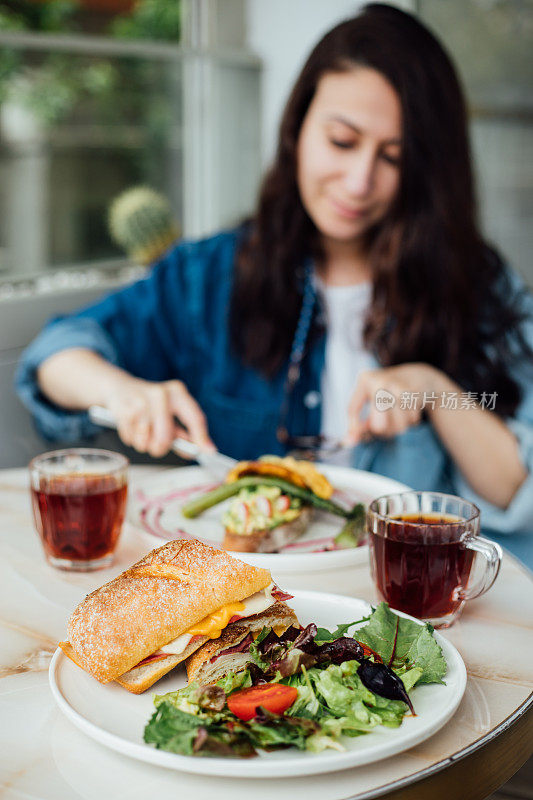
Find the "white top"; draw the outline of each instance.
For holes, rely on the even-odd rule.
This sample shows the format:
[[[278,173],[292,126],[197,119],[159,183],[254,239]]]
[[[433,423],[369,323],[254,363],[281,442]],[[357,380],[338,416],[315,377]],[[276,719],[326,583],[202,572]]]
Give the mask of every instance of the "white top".
[[[321,433],[329,437],[341,438],[346,435],[348,428],[348,407],[360,372],[372,368],[374,363],[371,355],[363,345],[362,335],[365,318],[371,297],[371,283],[367,282],[350,286],[327,286],[316,276],[317,290],[322,302],[326,318],[327,330],[325,364],[321,379],[322,410]],[[343,454],[349,460],[348,454]]]

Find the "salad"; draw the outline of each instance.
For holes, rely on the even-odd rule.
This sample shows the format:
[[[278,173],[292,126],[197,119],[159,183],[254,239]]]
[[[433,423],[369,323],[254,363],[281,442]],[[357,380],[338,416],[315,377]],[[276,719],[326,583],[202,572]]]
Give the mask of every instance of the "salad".
[[[380,725],[398,728],[407,714],[417,714],[409,695],[414,686],[426,683],[443,683],[447,668],[443,653],[433,634],[433,628],[396,615],[382,602],[367,618],[339,625],[334,632],[311,624],[302,630],[292,627],[279,636],[270,628],[264,628],[249,648],[250,659],[244,670],[227,674],[214,684],[202,685],[193,683],[177,691],[154,697],[155,711],[145,728],[144,741],[159,748],[184,755],[247,757],[257,755],[257,751],[291,747],[316,753],[329,748],[344,750],[343,738],[364,735]],[[365,622],[350,636],[348,630]]]

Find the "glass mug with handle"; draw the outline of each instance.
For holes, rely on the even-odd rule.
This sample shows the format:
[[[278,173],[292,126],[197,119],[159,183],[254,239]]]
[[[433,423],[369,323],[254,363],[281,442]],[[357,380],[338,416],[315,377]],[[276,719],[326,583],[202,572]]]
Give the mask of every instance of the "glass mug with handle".
[[[480,511],[475,505],[459,497],[435,492],[417,492],[413,491],[377,498],[370,504],[367,514],[371,573],[379,594],[392,607],[429,622],[437,628],[449,627],[459,617],[466,601],[480,596],[492,586],[499,572],[502,555],[500,546],[480,536]],[[471,582],[471,571],[476,553],[485,561],[482,575]]]

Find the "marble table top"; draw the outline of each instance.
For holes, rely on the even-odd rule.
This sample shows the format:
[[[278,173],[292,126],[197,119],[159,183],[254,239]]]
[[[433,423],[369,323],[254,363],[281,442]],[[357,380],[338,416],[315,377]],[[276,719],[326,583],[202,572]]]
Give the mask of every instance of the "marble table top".
[[[126,523],[112,568],[91,574],[58,572],[46,563],[32,523],[26,470],[2,470],[0,476],[0,796],[6,800],[36,798],[52,800],[67,798],[158,798],[193,797],[197,800],[260,798],[291,798],[299,790],[310,800],[383,797],[396,788],[413,783],[429,773],[447,769],[465,749],[481,747],[510,722],[519,717],[533,690],[533,580],[530,572],[506,552],[498,581],[487,595],[469,603],[460,621],[443,634],[457,647],[467,665],[468,681],[465,696],[455,716],[442,730],[423,743],[402,754],[374,764],[322,776],[263,781],[211,778],[180,773],[138,762],[107,749],[83,735],[57,710],[48,685],[48,666],[58,641],[65,637],[66,621],[74,607],[89,591],[106,582],[157,545]],[[334,592],[376,601],[367,564],[326,572],[282,574],[285,586]],[[145,476],[154,474],[158,467],[133,467],[130,482],[139,486]]]

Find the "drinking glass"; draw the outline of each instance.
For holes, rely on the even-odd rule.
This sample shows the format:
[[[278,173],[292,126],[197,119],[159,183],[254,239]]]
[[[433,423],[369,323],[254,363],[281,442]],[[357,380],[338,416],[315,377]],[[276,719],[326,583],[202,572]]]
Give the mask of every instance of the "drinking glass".
[[[112,562],[124,518],[127,494],[127,475],[128,459],[120,454],[105,450],[82,448],[74,448],[45,453],[33,459],[29,464],[32,503],[35,525],[41,539],[47,560],[52,566],[67,570],[89,571],[109,566]]]
[[[480,511],[475,505],[459,497],[435,492],[417,492],[413,491],[379,497],[370,504],[367,514],[371,573],[379,594],[392,607],[429,622],[436,628],[447,628],[459,617],[466,601],[479,596],[492,587],[500,568],[502,553],[500,546],[480,536]],[[471,571],[476,553],[484,560],[482,575],[471,583]]]

